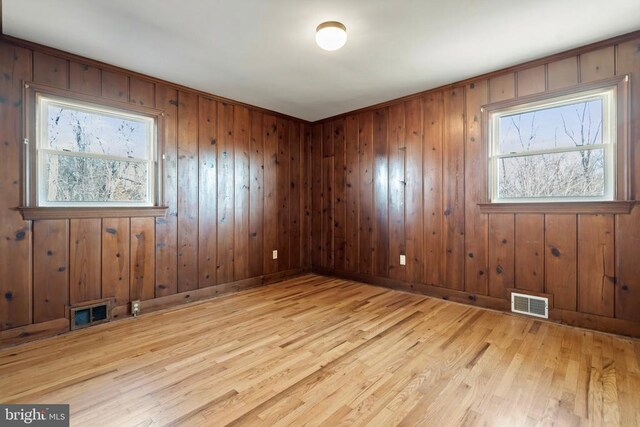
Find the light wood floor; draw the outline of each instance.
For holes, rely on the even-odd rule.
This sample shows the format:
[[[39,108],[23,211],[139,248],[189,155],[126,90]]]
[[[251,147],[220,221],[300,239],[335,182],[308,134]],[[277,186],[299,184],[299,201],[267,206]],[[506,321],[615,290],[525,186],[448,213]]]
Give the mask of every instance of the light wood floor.
[[[172,310],[108,324],[0,352],[0,403],[70,403],[72,425],[290,425],[498,425],[511,426],[545,424],[568,425],[640,425],[640,342],[346,281],[310,275],[293,280]]]

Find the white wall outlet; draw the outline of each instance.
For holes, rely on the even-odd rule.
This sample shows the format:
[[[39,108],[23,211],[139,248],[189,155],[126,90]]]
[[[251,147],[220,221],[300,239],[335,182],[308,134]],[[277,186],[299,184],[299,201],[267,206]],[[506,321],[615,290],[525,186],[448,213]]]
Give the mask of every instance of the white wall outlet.
[[[272,255],[272,256],[274,260],[278,258],[278,252],[277,250],[273,250]]]
[[[406,265],[406,255],[400,255],[400,265]]]
[[[141,307],[140,306],[140,300],[135,300],[131,301],[131,314],[135,317],[140,314]]]

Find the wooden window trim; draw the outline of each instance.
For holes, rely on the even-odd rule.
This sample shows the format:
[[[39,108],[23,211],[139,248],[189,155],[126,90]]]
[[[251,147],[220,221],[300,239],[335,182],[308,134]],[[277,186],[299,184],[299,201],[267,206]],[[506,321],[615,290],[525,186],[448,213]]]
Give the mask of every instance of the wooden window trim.
[[[482,203],[478,204],[480,212],[484,214],[491,213],[551,213],[578,214],[582,213],[591,214],[629,214],[636,202],[634,201],[602,201],[590,202],[543,202],[539,203],[535,202],[507,203]]]
[[[485,160],[485,173],[483,198],[478,205],[481,213],[602,213],[629,214],[636,202],[631,200],[630,151],[630,74],[587,83],[582,83],[565,88],[488,104],[482,107],[482,117],[483,153]],[[488,122],[492,113],[497,110],[501,110],[521,105],[579,93],[591,90],[608,88],[616,86],[616,127],[617,131],[616,150],[616,169],[615,200],[607,201],[594,201],[524,202],[490,202],[489,197],[489,165],[490,139]]]
[[[164,119],[165,113],[161,110],[140,105],[97,97],[67,90],[25,81],[23,85],[24,97],[24,109],[23,129],[24,141],[21,162],[22,167],[21,192],[21,204],[17,209],[22,215],[25,220],[52,219],[92,218],[121,217],[155,217],[164,216],[168,208],[162,205],[164,198],[164,136],[165,126]],[[36,94],[49,95],[94,104],[127,112],[143,115],[154,118],[156,125],[156,160],[154,206],[102,206],[44,207],[36,205],[36,184],[37,167],[32,163],[35,158],[36,142]]]

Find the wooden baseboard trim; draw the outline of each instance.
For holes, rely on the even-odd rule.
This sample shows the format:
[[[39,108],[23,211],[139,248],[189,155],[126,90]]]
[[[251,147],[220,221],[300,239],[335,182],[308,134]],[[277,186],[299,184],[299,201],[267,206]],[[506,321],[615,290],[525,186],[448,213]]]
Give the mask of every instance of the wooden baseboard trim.
[[[148,300],[141,301],[141,310],[143,314],[174,307],[184,304],[213,298],[231,294],[245,290],[286,280],[309,272],[310,268],[299,268],[245,279],[237,281]],[[70,320],[65,318],[29,325],[2,331],[0,331],[0,349],[65,333],[70,331]],[[130,308],[128,304],[114,307],[111,312],[112,321],[130,317]],[[76,330],[86,333],[89,329]]]
[[[0,332],[0,349],[7,347],[57,335],[70,331],[70,321],[67,317],[53,320],[24,326],[3,331]]]
[[[434,297],[474,306],[502,311],[510,315],[521,316],[510,311],[510,300],[505,299],[473,294],[430,285],[414,284],[387,278],[370,276],[357,273],[324,269],[324,268],[313,267],[311,272],[322,275],[352,280],[392,289]],[[640,323],[619,319],[552,308],[549,312],[549,317],[548,321],[591,330],[636,338],[640,338]],[[535,318],[545,322],[547,320]]]

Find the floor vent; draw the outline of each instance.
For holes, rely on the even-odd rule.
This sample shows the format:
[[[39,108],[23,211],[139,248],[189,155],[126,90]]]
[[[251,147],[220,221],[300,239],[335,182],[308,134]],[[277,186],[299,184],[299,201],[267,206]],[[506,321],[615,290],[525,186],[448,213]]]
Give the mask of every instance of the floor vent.
[[[511,293],[511,311],[513,312],[520,313],[543,318],[548,318],[548,298],[516,293]]]
[[[110,305],[109,301],[96,303],[83,306],[75,306],[70,308],[71,322],[71,329],[73,330],[83,328],[102,323],[110,321]]]

